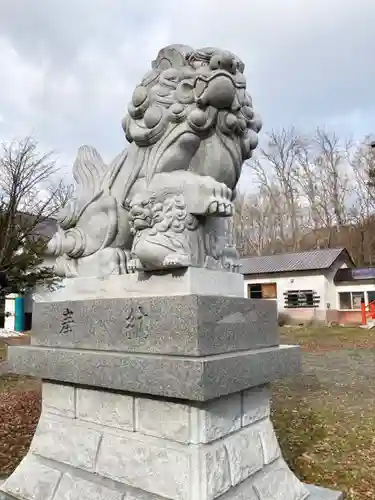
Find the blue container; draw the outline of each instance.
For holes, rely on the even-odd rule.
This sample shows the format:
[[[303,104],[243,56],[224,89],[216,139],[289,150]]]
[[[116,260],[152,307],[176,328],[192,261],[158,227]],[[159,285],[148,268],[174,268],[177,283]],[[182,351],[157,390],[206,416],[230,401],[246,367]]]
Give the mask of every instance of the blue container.
[[[23,332],[25,329],[25,301],[24,297],[17,297],[15,300],[15,321],[14,330],[17,332]]]

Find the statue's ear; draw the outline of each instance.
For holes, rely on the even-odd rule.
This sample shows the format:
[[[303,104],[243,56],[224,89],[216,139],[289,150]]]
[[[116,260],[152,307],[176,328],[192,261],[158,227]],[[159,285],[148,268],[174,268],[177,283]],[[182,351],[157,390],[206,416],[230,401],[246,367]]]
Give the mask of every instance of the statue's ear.
[[[160,50],[156,59],[152,63],[152,68],[157,69],[164,70],[170,68],[179,68],[186,65],[187,63],[186,57],[194,50],[191,47],[183,45],[176,45],[178,44],[168,46]]]

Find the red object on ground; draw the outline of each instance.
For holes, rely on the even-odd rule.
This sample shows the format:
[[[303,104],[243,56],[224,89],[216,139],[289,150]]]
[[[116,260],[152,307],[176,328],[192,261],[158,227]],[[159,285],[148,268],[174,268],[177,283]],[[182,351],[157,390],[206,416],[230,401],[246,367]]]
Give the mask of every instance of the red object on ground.
[[[372,301],[366,306],[364,302],[361,304],[362,324],[365,325],[367,324],[367,320],[370,319],[375,320],[375,301]]]

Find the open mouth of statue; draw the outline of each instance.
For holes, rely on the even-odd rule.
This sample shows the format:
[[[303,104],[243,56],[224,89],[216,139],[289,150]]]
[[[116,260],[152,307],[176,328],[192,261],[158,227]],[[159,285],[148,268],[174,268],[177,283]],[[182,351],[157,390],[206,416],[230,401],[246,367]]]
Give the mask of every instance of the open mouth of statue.
[[[194,87],[195,100],[199,107],[214,106],[212,107],[219,109],[229,109],[231,106],[238,90],[245,88],[244,84],[240,81],[237,81],[228,71],[219,70],[210,75],[198,75],[195,80]]]
[[[236,80],[229,72],[222,70],[219,70],[210,75],[203,75],[201,74],[196,77],[194,87],[196,96],[199,97],[203,94],[208,87],[211,82],[220,78],[221,81],[224,78],[230,80],[231,84],[237,89],[242,89],[246,88],[246,83],[241,81]]]

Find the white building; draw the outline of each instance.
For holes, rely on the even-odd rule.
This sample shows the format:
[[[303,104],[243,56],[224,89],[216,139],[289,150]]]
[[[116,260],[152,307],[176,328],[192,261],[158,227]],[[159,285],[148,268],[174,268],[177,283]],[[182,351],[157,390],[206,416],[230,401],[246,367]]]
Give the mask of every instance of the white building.
[[[305,323],[310,321],[335,322],[342,324],[360,324],[362,320],[362,302],[366,305],[375,300],[375,268],[356,268],[348,252],[343,248],[336,249],[323,249],[304,252],[245,258],[241,260],[241,271],[244,276],[244,297],[269,299],[277,301],[279,316],[288,323]]]

